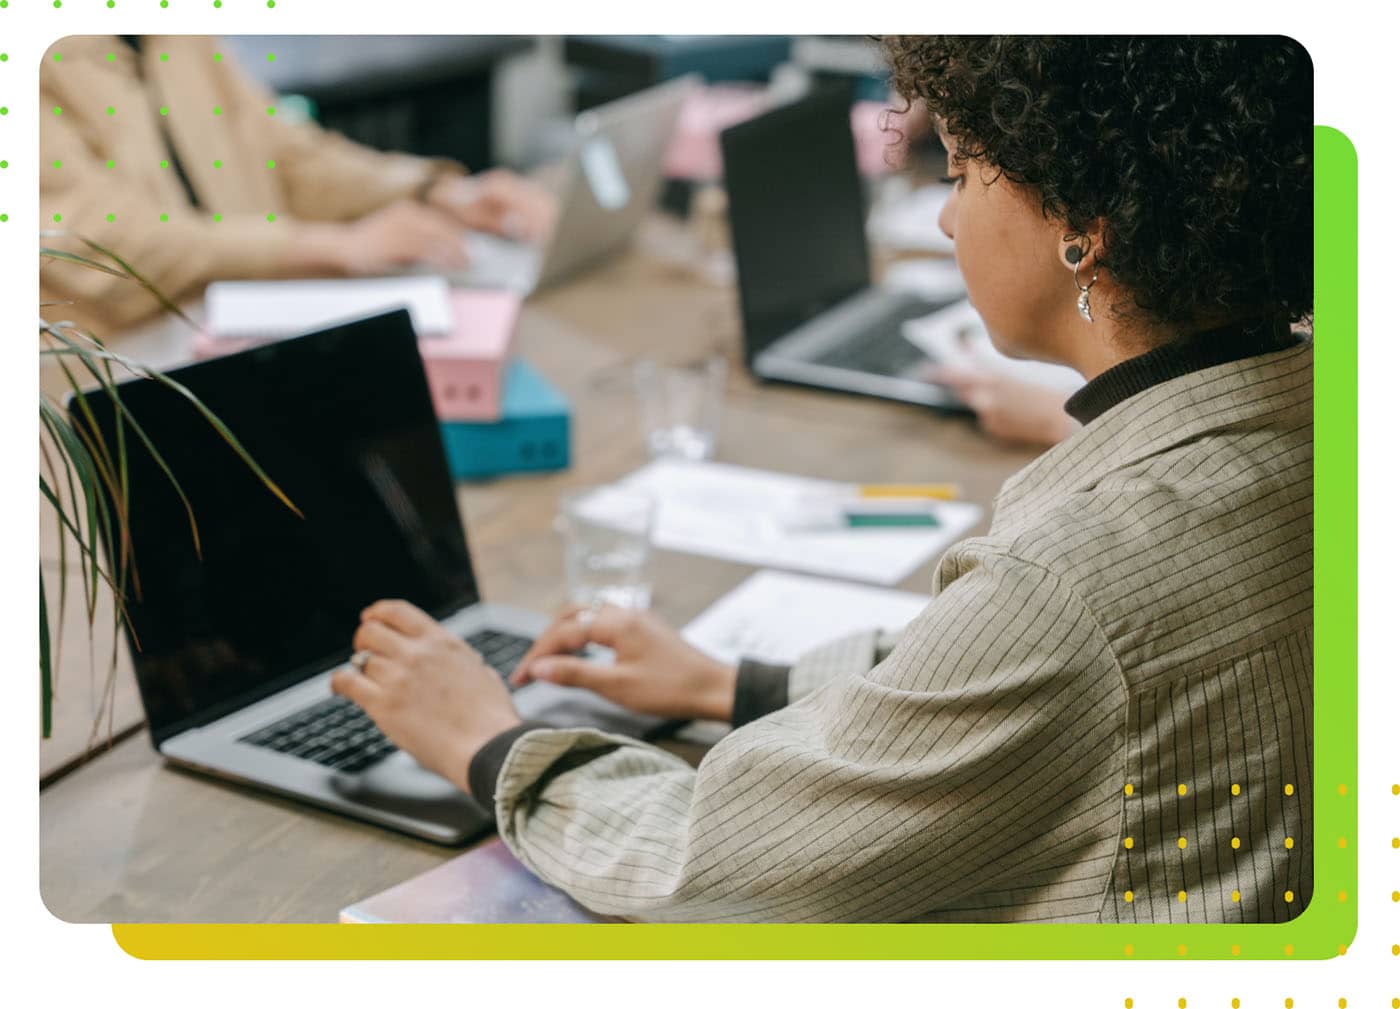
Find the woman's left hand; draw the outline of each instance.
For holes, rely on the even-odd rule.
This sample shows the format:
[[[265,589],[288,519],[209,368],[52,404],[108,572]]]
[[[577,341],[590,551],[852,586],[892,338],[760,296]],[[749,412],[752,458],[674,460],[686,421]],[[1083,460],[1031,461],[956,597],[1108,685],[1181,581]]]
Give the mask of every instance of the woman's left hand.
[[[361,672],[347,666],[332,674],[331,689],[358,704],[394,744],[412,755],[421,764],[466,791],[470,764],[478,749],[496,735],[521,723],[501,676],[483,662],[479,654],[417,607],[403,600],[383,600],[365,609],[352,647],[371,653]]]

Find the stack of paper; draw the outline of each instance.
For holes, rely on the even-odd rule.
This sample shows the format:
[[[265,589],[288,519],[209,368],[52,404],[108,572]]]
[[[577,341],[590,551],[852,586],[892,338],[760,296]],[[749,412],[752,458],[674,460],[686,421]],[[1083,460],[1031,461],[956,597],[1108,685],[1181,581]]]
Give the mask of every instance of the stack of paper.
[[[447,282],[439,275],[345,279],[217,282],[209,285],[205,292],[206,330],[215,339],[266,341],[303,334],[341,323],[402,308],[409,310],[416,335],[421,339],[446,336],[453,328],[454,319]]]
[[[653,497],[658,505],[652,543],[659,548],[719,557],[756,566],[775,567],[889,585],[896,584],[935,554],[949,547],[978,521],[982,509],[967,502],[932,502],[929,509],[938,517],[938,527],[840,529],[808,531],[792,528],[791,516],[808,508],[814,500],[829,500],[850,490],[840,483],[721,464],[658,460],[622,479],[617,486]]]

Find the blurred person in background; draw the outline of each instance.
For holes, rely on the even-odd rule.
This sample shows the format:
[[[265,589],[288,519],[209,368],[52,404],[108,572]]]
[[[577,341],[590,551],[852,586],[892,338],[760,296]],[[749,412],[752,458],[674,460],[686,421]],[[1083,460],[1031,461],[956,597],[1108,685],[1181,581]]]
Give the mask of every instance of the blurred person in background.
[[[55,46],[41,66],[41,222],[68,235],[45,237],[45,244],[88,255],[80,236],[112,249],[171,300],[196,297],[211,280],[385,274],[416,266],[450,271],[466,264],[463,228],[529,240],[547,233],[553,214],[552,199],[542,190],[510,172],[490,171],[472,176],[457,162],[375,151],[308,122],[289,122],[275,99],[209,36],[92,36],[70,38]],[[63,261],[46,261],[41,270],[41,302],[60,302],[42,310],[48,320],[70,320],[102,338],[158,315],[160,303],[138,284]]]

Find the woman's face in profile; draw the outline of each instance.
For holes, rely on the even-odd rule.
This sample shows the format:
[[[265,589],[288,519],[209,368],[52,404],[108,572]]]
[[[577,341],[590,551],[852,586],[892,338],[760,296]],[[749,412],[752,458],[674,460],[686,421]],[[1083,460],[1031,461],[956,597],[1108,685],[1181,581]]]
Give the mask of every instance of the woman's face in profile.
[[[994,345],[1008,356],[1068,363],[1064,353],[1065,341],[1072,336],[1077,292],[1071,268],[1060,258],[1064,226],[1043,214],[1037,198],[976,159],[959,165],[953,160],[957,142],[938,119],[937,128],[948,154],[948,175],[954,179],[954,189],[939,217],[939,228],[954,241],[956,259],[968,290],[968,298],[983,320]]]

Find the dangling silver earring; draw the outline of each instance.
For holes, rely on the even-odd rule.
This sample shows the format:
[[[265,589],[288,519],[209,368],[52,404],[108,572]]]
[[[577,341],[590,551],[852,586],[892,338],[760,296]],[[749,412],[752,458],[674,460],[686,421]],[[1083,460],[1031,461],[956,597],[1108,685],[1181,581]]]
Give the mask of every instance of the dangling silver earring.
[[[1099,275],[1099,270],[1096,263],[1088,286],[1081,285],[1079,281],[1079,271],[1085,252],[1077,246],[1071,246],[1066,252],[1066,259],[1075,266],[1074,281],[1079,292],[1077,299],[1077,307],[1080,314],[1086,321],[1092,323],[1093,319],[1090,308],[1089,293],[1093,285],[1097,282]]]

